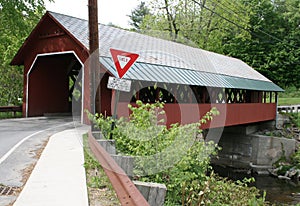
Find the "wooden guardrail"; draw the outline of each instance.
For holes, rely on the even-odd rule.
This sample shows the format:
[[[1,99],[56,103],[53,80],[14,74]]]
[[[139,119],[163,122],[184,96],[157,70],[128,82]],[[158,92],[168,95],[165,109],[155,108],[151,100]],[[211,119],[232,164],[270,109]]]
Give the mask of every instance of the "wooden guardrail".
[[[88,140],[91,150],[101,165],[109,179],[115,191],[122,206],[149,206],[147,201],[127,175],[119,166],[114,160],[96,140],[93,136],[90,130],[88,133]]]
[[[0,112],[13,112],[13,113],[15,117],[17,112],[22,112],[22,106],[0,106]]]

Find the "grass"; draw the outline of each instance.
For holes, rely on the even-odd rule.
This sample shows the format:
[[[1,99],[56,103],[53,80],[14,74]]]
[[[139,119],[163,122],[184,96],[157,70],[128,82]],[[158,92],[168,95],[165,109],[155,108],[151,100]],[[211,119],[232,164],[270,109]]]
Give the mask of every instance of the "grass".
[[[13,112],[0,112],[0,119],[16,118],[21,118],[22,116],[22,112],[16,112],[16,116],[15,117]]]
[[[285,92],[281,93],[279,93],[278,104],[281,105],[295,105],[300,104],[300,88],[290,87],[286,88],[285,87]]]
[[[86,170],[87,187],[88,191],[89,199],[90,206],[95,206],[102,205],[111,206],[120,205],[119,201],[113,188],[108,178],[105,173],[100,164],[94,157],[88,145],[88,138],[86,134],[83,137],[84,155],[85,161],[84,166]]]
[[[289,88],[285,88],[285,92],[279,93],[278,100],[278,105],[282,106],[283,105],[296,105],[300,104],[300,88],[292,87],[287,87]]]
[[[284,97],[286,98],[280,97],[278,99],[278,105],[300,105],[300,97],[298,98],[292,98]]]

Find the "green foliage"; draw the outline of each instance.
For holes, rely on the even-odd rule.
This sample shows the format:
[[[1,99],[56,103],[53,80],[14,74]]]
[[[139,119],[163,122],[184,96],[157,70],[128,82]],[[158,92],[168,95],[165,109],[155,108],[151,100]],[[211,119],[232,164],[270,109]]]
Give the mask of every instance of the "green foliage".
[[[148,104],[144,104],[140,101],[137,101],[137,107],[129,106],[132,113],[128,119],[119,119],[116,123],[116,127],[112,133],[118,150],[124,154],[136,157],[135,178],[142,181],[164,183],[167,187],[167,195],[165,205],[264,205],[264,198],[257,198],[258,194],[258,189],[246,187],[250,180],[234,182],[219,177],[212,173],[208,176],[211,170],[210,163],[211,156],[216,155],[219,148],[212,142],[205,142],[200,136],[201,131],[199,128],[201,124],[211,120],[214,116],[220,113],[214,108],[196,123],[184,125],[175,124],[168,128],[162,124],[164,122],[160,119],[160,115],[164,113],[162,103]],[[91,117],[108,139],[110,132],[111,118],[105,118],[101,115]]]
[[[89,178],[87,183],[88,187],[97,188],[101,188],[105,185],[107,180],[101,175],[101,178],[98,174],[100,170],[102,173],[103,174],[102,168],[98,161],[92,157],[91,153],[90,152],[87,148],[87,135],[85,135],[85,142],[84,155],[85,159],[84,166],[88,174]]]
[[[84,166],[86,170],[96,169],[100,169],[101,167],[98,161],[96,160],[95,159],[91,154],[91,152],[88,146],[88,135],[86,134],[84,134],[83,137],[84,154],[85,159]]]
[[[0,119],[15,118],[21,118],[22,117],[22,113],[20,112],[16,112],[16,114],[15,116],[13,112],[0,112]]]
[[[291,156],[290,160],[291,158],[291,162],[293,166],[296,166],[296,168],[300,169],[300,150],[299,149]]]
[[[287,115],[289,115],[291,122],[292,125],[294,125],[300,129],[300,113],[290,113]]]
[[[173,0],[155,0],[150,2],[149,6],[152,14],[145,17],[143,22],[141,25],[141,29],[147,34],[158,36],[153,33],[148,33],[149,30],[162,32],[163,31],[167,31],[165,36],[159,36],[167,39],[186,44],[190,42],[194,42],[192,46],[194,46],[221,53],[223,52],[223,39],[233,34],[243,39],[249,37],[248,33],[223,19],[227,17],[230,21],[241,24],[241,27],[247,27],[247,18],[248,20],[247,8],[238,0],[228,2],[227,0],[215,1]],[[223,7],[228,4],[231,4],[232,13],[228,13]],[[215,13],[221,14],[224,18],[222,18]],[[237,18],[243,18],[243,21],[239,21]],[[239,8],[245,9],[243,11],[239,10]]]
[[[300,97],[298,98],[285,98],[279,97],[278,100],[278,105],[299,105],[300,103]]]
[[[94,123],[96,128],[100,129],[100,130],[104,136],[104,137],[109,138],[112,131],[111,130],[111,126],[113,121],[112,117],[106,117],[103,115],[98,113],[94,115],[92,114],[87,110],[84,111],[87,113],[89,119]]]
[[[281,93],[279,93],[278,98],[278,105],[296,105],[300,104],[300,88],[296,88],[295,86],[292,86],[285,88],[285,91]]]
[[[210,155],[216,155],[216,151],[215,146],[212,142],[208,143],[201,141],[199,142],[195,142],[191,148],[187,152],[185,156],[171,168],[159,174],[154,177],[150,177],[144,178],[148,181],[154,181],[164,183],[167,185],[168,190],[168,194],[167,198],[168,202],[175,204],[183,203],[188,203],[195,206],[199,197],[199,193],[205,188],[205,183],[208,179],[208,176],[206,175],[210,168]]]
[[[300,52],[299,41],[300,33],[298,28],[299,24],[299,17],[300,1],[298,0],[279,1],[263,0],[254,0],[252,1],[242,1],[249,9],[250,18],[248,26],[251,38],[247,39],[234,38],[228,38],[224,46],[225,48],[224,53],[241,59],[278,84],[283,87],[293,86],[300,87],[300,69],[299,64],[300,60],[299,56]]]
[[[146,6],[145,2],[142,1],[131,13],[131,15],[129,15],[130,19],[131,20],[130,25],[134,27],[134,29],[139,30],[142,22],[145,17],[145,16],[150,15],[150,9]]]
[[[90,171],[89,176],[90,174],[89,180],[88,178],[87,186],[93,188],[101,188],[105,185],[107,180],[104,177],[103,179],[103,175],[98,175],[100,169],[101,171],[102,169],[102,168],[98,161],[95,160],[85,149],[84,152],[85,159],[84,166],[87,171]],[[102,172],[103,174],[103,171]]]
[[[84,153],[85,157],[85,161],[84,165],[85,169],[89,170],[90,169],[100,169],[101,167],[98,161],[95,160],[85,148]]]
[[[88,144],[88,135],[84,133],[83,138],[84,159],[85,159],[84,165],[86,172],[86,178],[87,182],[88,192],[90,203],[92,205],[96,204],[95,203],[91,203],[97,199],[101,199],[101,201],[110,203],[110,205],[120,205],[119,201],[111,184],[103,169],[100,164],[95,158],[92,153]],[[98,200],[97,202],[96,200],[97,204],[99,204]],[[96,191],[96,196],[95,194]]]
[[[258,205],[267,205],[267,202],[265,202],[265,196],[258,198],[260,192],[254,187],[249,187],[248,184],[254,181],[254,178],[246,179],[242,181],[234,181],[223,178],[217,176],[212,173],[212,174],[206,184],[205,192],[202,193],[203,195],[201,204],[204,205]]]
[[[0,99],[0,105],[18,105],[18,98],[22,97],[22,92],[23,76],[22,69],[17,67],[13,67],[9,65],[14,56],[35,25],[36,25],[45,10],[44,4],[44,0],[0,0],[0,26],[1,30],[0,35]]]

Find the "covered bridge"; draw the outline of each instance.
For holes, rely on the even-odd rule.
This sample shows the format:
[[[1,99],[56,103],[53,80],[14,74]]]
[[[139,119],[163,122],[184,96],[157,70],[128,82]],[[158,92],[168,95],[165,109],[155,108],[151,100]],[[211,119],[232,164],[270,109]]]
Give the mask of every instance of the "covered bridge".
[[[132,80],[131,91],[126,93],[122,91],[117,111],[119,116],[128,116],[127,103],[133,103],[138,99],[150,103],[158,100],[166,102],[165,106],[167,125],[176,122],[185,123],[198,121],[200,116],[210,110],[211,107],[217,107],[222,114],[215,118],[211,124],[203,127],[216,127],[237,125],[274,120],[276,116],[276,100],[277,92],[284,91],[268,79],[240,60],[189,46],[105,25],[99,25],[100,50],[99,63],[101,74],[98,90],[101,94],[101,102],[97,95],[95,100],[91,100],[90,89],[90,78],[87,64],[89,56],[88,27],[88,21],[52,12],[47,12],[26,40],[12,61],[12,65],[24,65],[24,84],[23,113],[25,117],[42,115],[46,113],[63,113],[72,111],[72,98],[74,112],[74,98],[79,106],[78,114],[84,117],[84,109],[90,109],[90,101],[96,101],[96,111],[111,116],[115,96],[115,92],[107,88],[108,76],[118,76],[110,52],[111,48],[139,54],[138,60],[126,74],[123,78]]]

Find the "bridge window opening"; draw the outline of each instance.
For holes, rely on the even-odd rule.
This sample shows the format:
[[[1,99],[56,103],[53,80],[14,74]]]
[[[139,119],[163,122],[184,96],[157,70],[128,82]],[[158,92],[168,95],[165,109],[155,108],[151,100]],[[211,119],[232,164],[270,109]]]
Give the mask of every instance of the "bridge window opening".
[[[265,103],[277,103],[277,97],[278,93],[276,92],[265,91],[261,94],[263,95],[263,99],[262,102]]]
[[[158,83],[153,86],[148,86],[148,84],[141,82],[133,82],[133,87],[131,95],[131,102],[133,103],[139,100],[143,101],[145,103],[153,103],[159,101],[159,102],[170,103],[198,104],[208,104],[212,103],[217,104],[232,104],[255,103],[272,103],[276,102],[276,92],[256,91],[252,90],[229,88],[220,88],[212,87],[196,86],[162,83]]]

